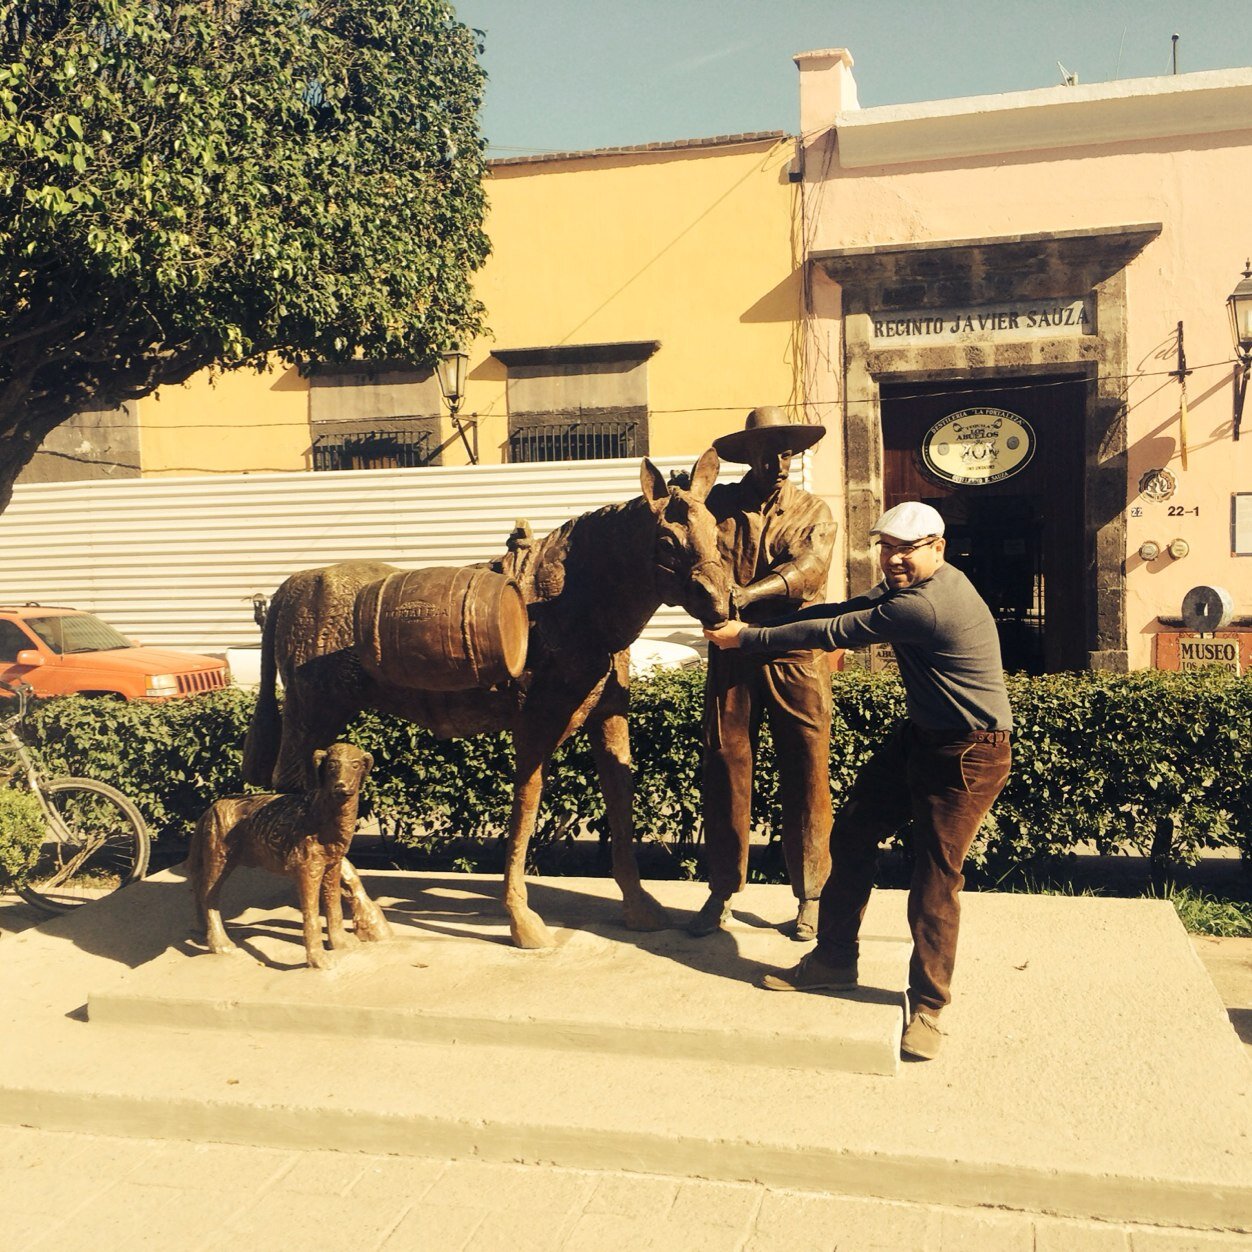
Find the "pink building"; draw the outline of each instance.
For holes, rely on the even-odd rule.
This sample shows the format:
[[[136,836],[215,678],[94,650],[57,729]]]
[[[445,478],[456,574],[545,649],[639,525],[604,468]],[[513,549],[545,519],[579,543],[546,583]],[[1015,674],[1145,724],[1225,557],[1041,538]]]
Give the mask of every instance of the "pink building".
[[[1007,666],[1039,670],[1189,666],[1204,658],[1252,666],[1252,420],[1240,440],[1234,410],[1238,373],[1227,305],[1252,245],[1244,194],[1252,176],[1252,70],[1221,71],[860,110],[848,51],[835,49],[799,54],[802,131],[794,174],[802,189],[805,250],[804,366],[810,410],[833,432],[818,448],[818,485],[842,514],[848,585],[855,590],[876,577],[866,531],[880,508],[907,498],[926,498],[946,516],[950,556],[974,577],[999,619]],[[1183,621],[1183,598],[1195,587],[1215,587],[1211,605],[1231,604],[1230,620],[1214,639],[1197,638]]]

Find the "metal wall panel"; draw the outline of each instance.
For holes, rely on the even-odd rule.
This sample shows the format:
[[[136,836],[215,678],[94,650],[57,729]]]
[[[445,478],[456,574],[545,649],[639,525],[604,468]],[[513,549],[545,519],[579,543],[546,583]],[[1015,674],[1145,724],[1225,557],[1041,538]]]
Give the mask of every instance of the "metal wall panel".
[[[499,556],[517,519],[525,518],[539,537],[577,514],[630,498],[639,493],[639,461],[609,461],[440,467],[323,473],[297,472],[18,485],[9,508],[0,517],[0,603],[64,604],[96,612],[125,633],[150,644],[214,652],[260,644],[250,604],[253,593],[270,594],[291,572],[341,560],[371,558],[413,568],[471,563]],[[663,607],[645,630],[644,638],[699,642],[699,626],[681,610]],[[690,458],[658,458],[660,471],[691,467]],[[743,467],[726,465],[723,474],[737,478]],[[804,483],[805,469],[797,464],[795,480]]]

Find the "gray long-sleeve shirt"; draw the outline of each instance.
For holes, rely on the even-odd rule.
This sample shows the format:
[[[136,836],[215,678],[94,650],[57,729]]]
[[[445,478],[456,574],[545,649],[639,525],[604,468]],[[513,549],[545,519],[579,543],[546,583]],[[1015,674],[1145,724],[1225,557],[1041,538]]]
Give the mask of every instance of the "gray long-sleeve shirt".
[[[1012,717],[1005,686],[998,635],[991,612],[965,575],[954,567],[943,563],[932,576],[904,589],[891,590],[884,582],[868,594],[843,603],[815,605],[764,627],[745,627],[739,636],[740,646],[746,653],[770,653],[802,648],[828,650],[863,647],[876,643],[892,644],[901,671],[910,721],[928,730],[1012,729]]]

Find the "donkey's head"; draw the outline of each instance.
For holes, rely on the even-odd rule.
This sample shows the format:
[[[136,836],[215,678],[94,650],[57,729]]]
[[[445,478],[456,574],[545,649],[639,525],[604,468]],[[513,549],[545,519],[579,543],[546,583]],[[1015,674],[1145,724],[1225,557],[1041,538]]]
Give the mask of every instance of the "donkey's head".
[[[658,522],[655,551],[657,587],[664,603],[681,606],[700,622],[711,627],[725,622],[729,615],[730,580],[718,554],[715,520],[703,502],[716,479],[720,463],[717,453],[709,448],[692,469],[690,487],[666,483],[659,470],[645,457],[641,471],[642,492]]]

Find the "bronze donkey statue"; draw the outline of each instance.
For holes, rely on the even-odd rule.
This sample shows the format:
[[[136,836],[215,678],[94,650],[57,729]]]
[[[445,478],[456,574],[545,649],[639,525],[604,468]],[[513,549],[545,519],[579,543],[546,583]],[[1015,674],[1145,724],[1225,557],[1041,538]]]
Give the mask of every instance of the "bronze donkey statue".
[[[641,885],[634,850],[631,811],[633,784],[627,723],[628,689],[627,651],[661,603],[680,605],[705,625],[723,622],[729,614],[729,577],[718,557],[714,520],[703,502],[720,469],[717,454],[710,448],[697,461],[688,487],[669,485],[647,458],[641,468],[642,497],[582,515],[497,564],[520,587],[530,618],[529,645],[521,677],[492,687],[457,691],[420,689],[417,673],[405,687],[380,681],[364,668],[355,649],[354,606],[358,591],[395,571],[393,566],[359,560],[294,574],[274,594],[264,628],[260,694],[245,746],[244,775],[249,782],[283,791],[303,789],[313,750],[330,746],[357,712],[369,707],[419,723],[444,739],[507,729],[513,736],[516,767],[503,892],[514,944],[524,948],[549,948],[555,941],[541,918],[528,905],[524,872],[528,844],[534,830],[546,768],[555,749],[576,730],[586,728],[603,791],[612,838],[613,875],[623,893],[625,922],[630,929],[660,929],[669,924],[665,912]],[[345,861],[343,885],[361,901],[360,881]],[[281,675],[285,694],[280,726],[275,676]]]

